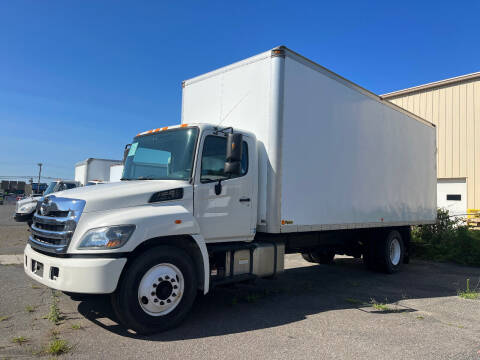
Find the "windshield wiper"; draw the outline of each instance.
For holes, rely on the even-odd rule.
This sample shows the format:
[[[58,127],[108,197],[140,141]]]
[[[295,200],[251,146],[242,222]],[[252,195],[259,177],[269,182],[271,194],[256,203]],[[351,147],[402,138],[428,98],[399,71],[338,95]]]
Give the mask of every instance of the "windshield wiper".
[[[136,179],[137,180],[156,180],[155,178],[146,176],[141,176]]]

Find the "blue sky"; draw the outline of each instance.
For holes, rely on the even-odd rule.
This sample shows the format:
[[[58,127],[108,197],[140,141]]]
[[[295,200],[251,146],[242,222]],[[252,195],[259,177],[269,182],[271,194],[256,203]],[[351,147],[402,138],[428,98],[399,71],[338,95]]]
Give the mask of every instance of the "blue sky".
[[[478,18],[480,1],[406,1],[400,2],[378,1],[219,1],[44,1],[0,0],[0,144],[0,176],[37,174],[36,162],[43,162],[45,176],[72,178],[75,163],[88,157],[120,159],[123,153],[123,147],[137,132],[180,122],[181,94],[181,81],[282,44],[321,64],[376,93],[383,93],[480,70],[480,55]]]

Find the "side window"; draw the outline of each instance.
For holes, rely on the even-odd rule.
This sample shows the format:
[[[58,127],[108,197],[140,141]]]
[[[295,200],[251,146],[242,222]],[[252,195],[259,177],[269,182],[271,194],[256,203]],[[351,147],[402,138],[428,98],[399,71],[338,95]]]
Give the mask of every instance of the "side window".
[[[220,179],[226,179],[224,172],[224,165],[226,157],[226,138],[212,135],[208,135],[205,139],[203,147],[201,166],[201,181],[202,183],[214,181],[218,181]],[[243,140],[242,149],[242,171],[240,176],[244,176],[248,171],[248,144]]]

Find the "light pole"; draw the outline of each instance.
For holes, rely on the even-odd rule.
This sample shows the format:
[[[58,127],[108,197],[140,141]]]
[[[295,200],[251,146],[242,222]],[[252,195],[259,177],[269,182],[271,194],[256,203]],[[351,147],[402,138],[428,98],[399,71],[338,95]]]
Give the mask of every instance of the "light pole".
[[[38,185],[37,183],[37,194],[40,194],[40,186],[41,172],[42,166],[43,164],[41,163],[36,164],[39,166]]]

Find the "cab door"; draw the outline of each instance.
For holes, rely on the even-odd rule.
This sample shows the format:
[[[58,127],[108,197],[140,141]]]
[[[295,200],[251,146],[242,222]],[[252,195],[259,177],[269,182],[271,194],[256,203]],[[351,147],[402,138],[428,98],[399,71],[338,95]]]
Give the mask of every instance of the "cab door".
[[[251,240],[255,234],[256,206],[253,196],[255,171],[251,171],[249,159],[255,159],[251,151],[255,148],[252,138],[244,135],[242,143],[242,169],[240,175],[232,178],[227,178],[223,170],[226,157],[226,146],[227,140],[225,134],[210,132],[206,132],[202,138],[200,145],[195,178],[194,195],[194,213],[206,242],[214,242]]]

